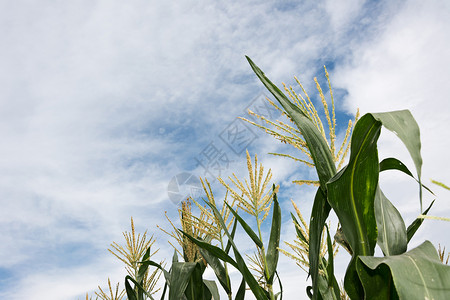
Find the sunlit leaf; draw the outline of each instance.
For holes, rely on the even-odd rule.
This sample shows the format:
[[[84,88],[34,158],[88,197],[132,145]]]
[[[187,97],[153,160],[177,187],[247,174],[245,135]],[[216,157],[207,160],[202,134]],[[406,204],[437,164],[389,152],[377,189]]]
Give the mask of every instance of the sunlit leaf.
[[[447,299],[450,292],[450,266],[442,264],[435,248],[429,241],[425,241],[422,245],[400,255],[383,257],[382,258],[366,256],[359,256],[357,264],[357,270],[363,284],[367,300],[368,299]]]

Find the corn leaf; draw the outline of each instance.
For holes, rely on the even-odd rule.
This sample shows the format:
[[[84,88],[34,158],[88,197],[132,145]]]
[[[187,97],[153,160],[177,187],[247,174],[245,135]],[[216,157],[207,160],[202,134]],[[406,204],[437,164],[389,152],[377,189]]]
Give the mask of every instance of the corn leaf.
[[[405,145],[411,156],[415,165],[418,178],[420,195],[420,210],[422,210],[422,192],[421,177],[422,159],[420,151],[421,150],[420,133],[420,128],[409,110],[401,110],[399,111],[395,111],[383,113],[373,113],[371,114],[374,118],[382,123],[384,127],[396,134]]]
[[[217,286],[215,282],[210,280],[203,280],[203,281],[205,285],[208,289],[212,296],[212,299],[215,300],[220,300],[220,298]]]
[[[378,234],[377,242],[385,256],[396,255],[404,253],[407,249],[407,237],[406,226],[403,219],[398,211],[392,203],[388,200],[379,187],[378,186],[375,197],[375,211]]]
[[[411,240],[415,233],[421,225],[423,223],[424,219],[422,218],[417,218],[408,226],[407,231],[407,240],[408,242]],[[423,212],[422,211],[422,215],[427,215],[428,212],[431,208],[435,201],[436,200],[433,200],[427,209]]]
[[[234,220],[234,221],[232,230],[230,236],[231,234],[231,238],[234,239],[235,234],[237,226],[237,219]],[[228,239],[227,244],[225,248],[225,253],[227,253],[228,254],[231,247],[231,241],[229,240]]]
[[[268,245],[267,250],[266,258],[269,278],[266,278],[268,284],[272,284],[276,270],[279,256],[279,252],[278,249],[280,240],[281,226],[281,212],[276,193],[274,193],[273,200],[273,204],[274,206],[273,211],[271,231]],[[272,189],[275,190],[275,184]]]
[[[313,282],[314,295],[318,289],[316,281],[318,274],[319,254],[322,230],[330,210],[330,206],[326,200],[326,184],[331,177],[335,175],[336,171],[335,165],[327,143],[323,138],[319,131],[309,117],[304,113],[285,96],[278,87],[273,84],[248,56],[246,57],[250,65],[257,76],[280,104],[299,129],[306,142],[317,172],[319,178],[321,193],[317,193],[314,203],[310,223],[310,249],[309,253],[310,267],[310,272]]]
[[[207,295],[209,294],[209,299],[206,297],[208,300],[211,299],[211,295],[206,290],[207,293],[203,293],[205,292],[202,276],[203,271],[200,269],[202,269],[199,262],[197,262],[194,267],[193,271],[189,277],[188,284],[185,290],[184,295],[186,296],[187,300],[190,300],[205,299],[205,294]]]
[[[220,283],[228,295],[231,291],[231,282],[227,273],[224,267],[218,258],[210,253],[210,252],[200,247],[199,246],[199,250],[204,259],[206,260],[208,264],[213,270]]]
[[[375,217],[374,202],[375,195],[378,183],[379,169],[378,157],[376,143],[381,131],[381,123],[375,120],[370,114],[365,114],[356,124],[351,141],[351,151],[348,165],[339,172],[331,179],[327,185],[328,189],[328,200],[338,217],[344,233],[352,250],[353,256],[346,273],[344,283],[346,291],[352,299],[360,297],[363,293],[358,284],[358,277],[355,269],[355,260],[358,255],[373,255],[377,239],[377,226]]]
[[[298,221],[295,216],[291,213],[290,214],[292,219],[295,225],[296,233],[300,240],[308,244],[309,242],[299,229],[300,225]]]
[[[240,285],[237,293],[236,294],[235,300],[243,300],[245,299],[246,283],[244,278],[243,278]]]
[[[192,274],[194,270],[198,264],[193,262],[174,262],[171,269],[170,276],[169,300],[177,300],[182,299],[187,287]]]
[[[226,253],[221,249],[218,247],[202,241],[195,238],[186,233],[179,229],[179,231],[192,241],[194,243],[201,248],[207,251],[217,258],[222,260],[225,262],[229,263],[235,267],[235,268],[239,268],[236,262]]]
[[[211,208],[216,217],[223,229],[228,238],[229,242],[231,243],[236,261],[237,266],[235,266],[240,272],[245,280],[247,284],[252,291],[257,300],[261,300],[268,299],[268,294],[258,283],[251,273],[246,265],[244,260],[238,250],[231,236],[226,227],[225,223],[222,218],[220,213],[215,206],[210,203],[207,203]]]
[[[413,175],[407,167],[399,160],[395,158],[387,158],[380,162],[380,172],[390,170],[398,170],[408,175],[418,182],[419,182]],[[430,189],[426,186],[422,184],[423,189],[424,188],[432,194],[434,195],[434,194],[431,189]]]
[[[241,225],[248,235],[260,249],[263,248],[263,244],[262,242],[256,234],[251,228],[237,213],[229,204],[225,202],[225,205],[227,205],[229,209],[234,216],[235,218]]]
[[[367,300],[368,299],[447,299],[450,292],[450,267],[441,263],[437,251],[429,241],[426,241],[416,248],[397,256],[389,256],[380,258],[367,256],[359,256],[357,263],[357,270],[363,284]]]

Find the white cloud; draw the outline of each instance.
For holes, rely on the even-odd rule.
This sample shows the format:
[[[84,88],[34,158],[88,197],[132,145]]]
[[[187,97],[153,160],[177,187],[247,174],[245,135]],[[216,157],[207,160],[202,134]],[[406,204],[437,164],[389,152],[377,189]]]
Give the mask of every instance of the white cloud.
[[[359,106],[365,111],[410,107],[423,130],[424,177],[446,180],[446,162],[439,162],[434,158],[444,154],[449,145],[441,138],[447,134],[442,126],[447,120],[448,104],[445,100],[448,78],[445,69],[450,64],[446,52],[450,43],[445,33],[448,28],[448,4],[442,2],[422,3],[409,1],[396,12],[386,5],[379,8],[390,22],[381,24],[365,9],[366,2],[351,1],[339,6],[330,3],[292,5],[288,2],[240,2],[221,4],[202,1],[173,4],[138,0],[133,4],[106,1],[67,3],[15,1],[1,3],[0,48],[0,135],[2,139],[0,150],[0,202],[0,232],[3,242],[0,246],[0,268],[14,271],[14,278],[25,278],[16,284],[29,286],[20,297],[29,298],[44,291],[51,281],[63,288],[53,291],[55,299],[72,299],[93,287],[85,284],[113,271],[104,266],[89,281],[82,277],[96,267],[94,262],[81,262],[120,237],[120,232],[127,228],[131,214],[138,225],[153,231],[155,224],[164,224],[164,209],[171,215],[177,215],[166,194],[167,184],[172,176],[184,170],[193,157],[221,132],[245,107],[261,88],[244,59],[246,53],[278,84],[282,81],[292,82],[293,75],[298,75],[308,88],[316,71],[326,61],[338,59],[332,78],[334,84],[348,90],[347,104],[349,109]],[[300,174],[291,175],[298,168],[294,164],[263,155],[280,147],[261,138],[253,147],[268,149],[257,154],[273,169],[276,181],[287,183]],[[67,251],[78,258],[81,266],[64,268],[58,261]],[[356,25],[364,23],[371,36],[365,39],[348,35]],[[37,260],[41,264],[25,276],[23,266]],[[292,187],[293,199],[306,199],[300,188]],[[10,293],[14,288],[0,285],[1,292]],[[64,286],[61,279],[70,278],[72,286]],[[374,24],[361,22],[362,17],[372,20]],[[86,246],[86,253],[73,245]]]

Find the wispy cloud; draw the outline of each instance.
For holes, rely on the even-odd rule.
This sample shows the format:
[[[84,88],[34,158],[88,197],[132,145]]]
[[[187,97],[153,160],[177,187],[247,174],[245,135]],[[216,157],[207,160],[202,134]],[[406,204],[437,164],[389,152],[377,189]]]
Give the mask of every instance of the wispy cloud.
[[[167,197],[167,185],[172,177],[182,171],[194,171],[193,158],[221,133],[261,91],[262,86],[256,81],[243,56],[250,55],[276,83],[293,83],[292,76],[297,74],[310,92],[314,90],[312,77],[322,74],[322,64],[328,64],[334,85],[345,95],[347,111],[339,112],[344,116],[358,106],[364,111],[410,108],[422,128],[425,179],[430,177],[446,181],[446,163],[436,159],[448,149],[443,126],[448,120],[448,60],[448,4],[444,1],[434,1],[423,4],[417,1],[398,2],[348,1],[338,6],[331,1],[298,4],[290,1],[213,3],[206,1],[192,1],[174,4],[157,1],[116,2],[106,1],[71,3],[15,1],[0,3],[0,81],[0,135],[2,142],[0,149],[0,233],[2,240],[0,247],[0,294],[11,299],[48,297],[49,281],[60,288],[52,291],[54,299],[74,299],[99,284],[104,284],[108,275],[120,277],[106,250],[109,242],[121,240],[120,233],[128,228],[130,215],[134,216],[137,226],[157,232],[154,225],[165,225],[163,211],[176,216],[173,203]],[[299,174],[296,166],[263,154],[279,149],[279,145],[261,136],[250,147],[274,172],[275,179],[286,185]],[[291,186],[295,199],[303,198],[302,190]],[[165,247],[165,236],[157,243]]]

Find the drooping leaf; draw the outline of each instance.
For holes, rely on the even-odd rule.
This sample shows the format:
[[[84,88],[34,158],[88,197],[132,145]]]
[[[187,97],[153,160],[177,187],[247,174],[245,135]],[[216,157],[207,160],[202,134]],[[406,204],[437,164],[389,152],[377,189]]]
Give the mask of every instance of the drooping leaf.
[[[418,178],[420,195],[420,210],[422,210],[422,196],[421,173],[422,164],[420,134],[420,128],[409,110],[399,110],[401,111],[396,111],[381,113],[372,113],[372,116],[378,121],[382,122],[383,126],[397,135],[404,144],[409,152],[415,165]]]
[[[237,213],[229,204],[225,202],[225,203],[235,218],[241,225],[248,235],[260,249],[263,248],[263,244],[262,242],[256,234],[251,228]]]
[[[417,218],[408,226],[407,231],[407,240],[409,242],[423,222],[425,220],[422,218]],[[426,215],[431,208],[435,201],[436,200],[433,200],[427,209],[423,212],[422,211],[422,215]]]
[[[278,247],[279,247],[281,228],[281,210],[278,201],[276,192],[274,193],[273,200],[273,211],[271,231],[269,241],[267,248],[267,252],[266,257],[269,278],[267,278],[267,283],[271,285],[273,281],[277,266],[279,254]],[[275,190],[275,184],[272,189]]]
[[[314,294],[316,294],[318,287],[316,281],[318,274],[318,266],[321,236],[324,225],[330,211],[330,207],[326,200],[326,184],[331,177],[335,175],[336,169],[330,150],[327,143],[310,118],[304,113],[285,96],[278,87],[269,80],[262,71],[249,57],[246,57],[250,65],[257,76],[280,104],[302,133],[312,158],[319,178],[320,184],[321,194],[315,198],[312,215],[310,222],[310,251],[309,255],[310,263],[310,272],[313,282]]]
[[[393,204],[388,200],[379,187],[378,186],[375,198],[375,213],[378,231],[378,235],[377,242],[385,256],[396,255],[404,253],[407,249],[407,239],[406,226],[400,214]]]
[[[357,283],[358,279],[355,269],[355,258],[360,255],[373,255],[377,239],[377,226],[375,217],[374,202],[375,195],[378,183],[379,171],[377,148],[376,142],[380,134],[381,127],[381,123],[373,118],[370,114],[365,114],[356,124],[351,141],[351,151],[348,165],[339,172],[331,179],[327,185],[328,189],[328,201],[338,216],[343,232],[351,247],[353,255],[352,259],[347,270],[344,282],[345,288],[350,297],[355,299],[363,295]]]
[[[272,94],[300,130],[306,142],[318,174],[321,187],[325,191],[327,182],[336,172],[335,165],[329,148],[327,143],[311,119],[286,97],[282,91],[268,79],[259,67],[248,57],[246,57],[250,65],[257,76],[265,86]]]
[[[441,263],[437,251],[429,241],[426,241],[416,248],[397,256],[389,256],[380,258],[367,256],[359,256],[357,263],[357,269],[365,290],[366,299],[447,299],[450,292],[450,267]]]
[[[390,170],[398,170],[408,175],[418,182],[419,182],[405,165],[399,160],[395,158],[387,158],[380,162],[380,172]],[[423,189],[424,188],[432,194],[434,195],[433,191],[426,186],[422,184]]]

